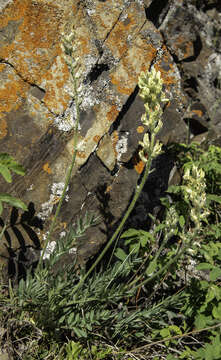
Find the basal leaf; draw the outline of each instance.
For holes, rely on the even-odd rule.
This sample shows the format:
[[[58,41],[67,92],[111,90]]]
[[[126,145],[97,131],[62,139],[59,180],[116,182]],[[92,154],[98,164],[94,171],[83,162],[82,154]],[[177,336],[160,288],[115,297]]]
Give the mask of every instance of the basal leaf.
[[[206,320],[206,318],[201,314],[199,314],[195,319],[195,323],[194,321],[196,328],[196,329],[200,329],[205,327],[207,325]]]
[[[217,267],[214,267],[212,271],[210,273],[210,280],[212,281],[216,281],[221,275],[221,268]]]
[[[148,275],[152,274],[155,270],[157,266],[157,262],[153,260],[154,261],[151,261],[146,271],[146,275]]]
[[[184,216],[181,215],[179,218],[179,223],[181,227],[182,228],[183,228],[185,224],[185,220]]]
[[[1,195],[0,193],[0,201],[2,202],[6,202],[10,204],[12,206],[20,208],[23,210],[27,211],[28,209],[26,205],[19,199],[14,197],[9,194],[2,193]]]
[[[6,182],[7,181],[9,183],[13,182],[12,181],[12,178],[9,168],[5,165],[0,164],[0,172],[4,178]]]
[[[0,161],[1,165],[3,163],[9,162],[13,159],[9,154],[5,153],[0,153]]]
[[[215,319],[221,320],[221,304],[220,302],[218,306],[214,306],[212,310],[212,313]]]
[[[25,175],[25,170],[23,166],[17,163],[16,163],[11,166],[10,167],[11,170],[17,174],[23,176]]]
[[[207,194],[207,200],[216,202],[220,204],[221,204],[221,196],[219,196],[212,194]]]
[[[137,230],[132,228],[130,229],[129,229],[122,234],[121,237],[121,238],[134,237],[139,235],[139,230]]]
[[[115,256],[122,261],[124,261],[126,259],[127,255],[121,248],[117,248],[115,252]]]
[[[214,266],[208,263],[199,263],[201,264],[197,265],[196,269],[199,270],[211,270],[213,267]]]
[[[176,185],[172,185],[168,187],[167,192],[176,194],[181,192],[181,190],[180,186]]]

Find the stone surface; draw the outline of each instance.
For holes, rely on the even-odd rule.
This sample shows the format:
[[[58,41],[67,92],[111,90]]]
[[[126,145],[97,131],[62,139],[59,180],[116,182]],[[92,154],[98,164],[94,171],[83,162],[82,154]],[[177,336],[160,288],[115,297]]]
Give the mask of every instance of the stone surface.
[[[24,219],[18,234],[16,222],[9,221],[8,233],[1,241],[1,255],[8,259],[11,249],[19,249],[25,246],[39,248],[46,235],[63,187],[66,170],[72,156],[75,113],[70,73],[61,46],[63,36],[74,34],[73,45],[75,58],[79,57],[81,78],[80,85],[82,102],[81,107],[78,152],[73,175],[54,235],[56,240],[84,211],[94,211],[102,217],[99,227],[90,230],[79,244],[79,252],[84,259],[96,253],[114,228],[128,206],[134,187],[142,172],[144,166],[138,157],[138,141],[142,139],[144,130],[141,126],[140,117],[144,110],[143,104],[138,95],[138,75],[153,66],[161,72],[167,96],[170,100],[163,113],[164,126],[158,138],[165,144],[175,141],[187,141],[187,124],[190,124],[191,136],[213,133],[213,137],[218,137],[221,130],[221,97],[220,48],[221,17],[219,3],[214,0],[210,6],[199,5],[198,1],[118,0],[103,1],[95,0],[56,0],[0,0],[0,150],[12,155],[26,167],[26,177],[15,176],[10,186],[1,179],[1,190],[22,198],[29,206],[30,220]],[[163,161],[167,171],[160,171],[160,159],[151,186],[152,195],[146,190],[137,208],[148,209],[153,207],[167,183],[172,161],[164,156]],[[38,238],[30,237],[30,228]],[[4,212],[2,221],[6,221],[7,211]],[[26,222],[29,226],[24,235]]]

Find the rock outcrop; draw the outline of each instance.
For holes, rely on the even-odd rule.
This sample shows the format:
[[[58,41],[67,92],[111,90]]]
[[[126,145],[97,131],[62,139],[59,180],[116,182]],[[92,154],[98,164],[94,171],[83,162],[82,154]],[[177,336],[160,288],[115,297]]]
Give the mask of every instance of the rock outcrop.
[[[221,15],[219,1],[210,1],[208,5],[199,5],[199,1],[117,0],[104,1],[94,0],[0,0],[0,151],[9,153],[25,166],[27,175],[23,178],[15,177],[11,187],[1,182],[1,190],[22,198],[29,206],[33,227],[39,240],[44,239],[63,187],[66,170],[72,156],[75,114],[70,72],[66,63],[61,45],[64,36],[74,34],[73,45],[75,58],[80,58],[80,75],[81,107],[78,152],[72,179],[62,209],[54,236],[58,238],[84,211],[92,211],[101,216],[101,224],[95,229],[91,229],[79,247],[80,256],[87,258],[97,252],[121,217],[128,205],[135,185],[142,172],[143,166],[137,155],[138,142],[143,137],[140,117],[144,110],[142,102],[139,98],[137,82],[139,74],[153,66],[161,72],[167,96],[170,100],[164,111],[164,126],[159,137],[163,143],[186,140],[188,123],[193,136],[211,133],[218,138],[221,130],[221,106],[220,102],[221,84],[221,44],[219,36],[221,32]],[[37,239],[34,245],[30,232],[23,236],[24,226],[18,237],[14,224],[2,241],[1,248],[3,256],[8,257],[12,248],[18,249],[27,244],[37,247]],[[37,218],[42,220],[42,224],[38,224]],[[155,195],[160,196],[159,188]],[[164,156],[164,167],[167,162]],[[171,164],[168,159],[168,170]]]

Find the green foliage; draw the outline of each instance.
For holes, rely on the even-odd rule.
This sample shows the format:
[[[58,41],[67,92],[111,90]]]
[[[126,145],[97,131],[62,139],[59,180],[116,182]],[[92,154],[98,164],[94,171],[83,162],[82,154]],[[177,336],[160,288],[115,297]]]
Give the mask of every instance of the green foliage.
[[[82,346],[80,342],[69,341],[66,345],[65,349],[67,354],[66,359],[67,360],[82,360],[89,359],[96,360],[107,359],[109,354],[110,356],[112,352],[112,351],[111,347],[107,348],[99,349],[96,345],[92,345],[90,348],[86,348]],[[111,357],[108,358],[111,359]]]
[[[11,171],[19,175],[25,175],[25,171],[23,167],[17,163],[17,161],[11,156],[6,153],[1,153],[0,156],[0,172],[4,178],[8,183],[10,183],[12,182],[12,178]]]
[[[17,163],[15,159],[9,155],[5,153],[1,153],[0,156],[0,173],[7,182],[10,183],[12,182],[12,177],[11,172],[13,172],[19,175],[24,175],[25,171],[23,167]],[[20,208],[23,210],[27,210],[27,206],[19,199],[14,197],[9,194],[1,193],[0,196],[0,215],[2,214],[3,208],[3,203],[8,203],[10,206]]]
[[[176,145],[176,162],[183,175],[181,184],[169,188],[162,202],[165,208],[165,215],[161,222],[151,216],[153,221],[149,231],[128,229],[122,234],[119,244],[110,260],[106,254],[111,245],[116,241],[140,194],[151,168],[152,159],[161,152],[161,144],[154,138],[162,125],[159,100],[166,101],[162,93],[162,83],[159,72],[140,76],[139,84],[145,103],[146,114],[142,117],[143,124],[149,127],[141,143],[140,156],[146,165],[142,180],[136,187],[134,196],[123,219],[104,249],[88,270],[87,266],[77,267],[77,255],[73,255],[72,262],[66,263],[65,256],[75,251],[76,239],[81,238],[89,227],[98,225],[96,217],[88,214],[74,225],[65,237],[56,241],[49,241],[66,191],[63,192],[49,236],[41,255],[39,265],[34,272],[29,271],[15,289],[1,287],[0,292],[2,333],[0,343],[3,346],[5,340],[9,341],[14,353],[24,359],[93,359],[165,359],[169,360],[178,359],[220,359],[221,297],[220,281],[221,277],[221,220],[221,191],[220,187],[221,161],[221,149],[211,145],[206,151],[195,144],[185,145]],[[77,80],[74,76],[75,63],[72,58],[74,52],[68,39],[64,45],[74,83],[75,99],[77,103]],[[10,170],[16,171],[11,167],[5,170],[6,159],[1,172],[6,180],[10,180]],[[67,188],[75,160],[74,154],[65,184]],[[75,150],[77,142],[77,128]]]
[[[199,360],[203,359],[208,360],[215,360],[215,359],[219,360],[221,357],[221,348],[220,343],[221,345],[221,339],[220,335],[217,334],[216,336],[210,337],[210,343],[206,343],[203,347],[192,353],[194,359]]]

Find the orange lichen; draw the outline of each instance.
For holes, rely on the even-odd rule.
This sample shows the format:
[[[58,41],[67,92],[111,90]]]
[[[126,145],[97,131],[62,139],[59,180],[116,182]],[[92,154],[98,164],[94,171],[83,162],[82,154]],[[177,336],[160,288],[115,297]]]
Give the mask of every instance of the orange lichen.
[[[78,55],[84,56],[90,54],[91,50],[89,44],[88,38],[84,36],[80,36],[82,37],[79,37],[78,41],[80,42],[81,46],[80,48],[81,54]]]
[[[41,106],[37,103],[36,104],[35,102],[34,107],[37,111],[40,107]]]
[[[2,72],[6,66],[5,64],[0,64],[0,72]]]
[[[203,116],[203,112],[200,110],[192,110],[193,114],[194,112],[198,117],[202,117]]]
[[[0,29],[7,26],[7,24],[13,22],[15,38],[11,43],[5,43],[0,49],[0,56],[4,59],[10,60],[17,72],[27,81],[40,85],[45,80],[47,106],[51,106],[50,110],[57,111],[63,110],[62,107],[66,106],[67,102],[61,103],[63,99],[63,87],[69,75],[68,67],[62,63],[60,40],[59,29],[62,23],[62,11],[55,5],[38,2],[34,2],[27,0],[14,0],[14,2],[7,7],[0,18]],[[52,87],[56,88],[56,91],[52,92]],[[52,84],[47,84],[50,79]],[[59,70],[60,77],[57,76]],[[58,56],[60,61],[56,60]]]
[[[116,24],[112,29],[105,43],[106,46],[108,46],[114,55],[121,59],[128,50],[128,36],[135,39],[142,25],[145,21],[144,13],[139,12],[135,3],[131,3],[127,9],[125,16],[120,17]],[[116,19],[117,21],[117,16]]]
[[[77,155],[78,157],[83,159],[86,158],[86,153],[83,151],[77,151]]]
[[[137,129],[137,133],[143,133],[144,131],[144,127],[142,126],[138,126]]]
[[[42,73],[50,60],[48,56],[49,51],[55,55],[58,44],[56,44],[56,38],[58,41],[58,35],[56,30],[59,25],[59,15],[54,6],[31,2],[27,0],[15,0],[12,5],[7,7],[5,12],[3,12],[3,21],[0,21],[3,26],[7,26],[8,22],[16,21],[21,23],[15,29],[15,33],[19,29],[19,36],[16,40],[16,34],[15,37],[15,41],[2,47],[0,53],[3,58],[8,58],[12,59],[18,71],[23,74],[23,76],[29,80],[37,80],[41,81]]]
[[[137,173],[140,174],[143,172],[145,165],[145,164],[141,159],[139,162],[134,165],[134,167]]]
[[[21,80],[14,77],[13,80],[5,83],[3,88],[0,89],[0,112],[9,112],[13,110],[15,111],[16,110],[21,106],[22,102],[22,98],[26,97],[27,90],[29,89],[29,85]]]
[[[175,70],[173,64],[171,64],[171,59],[169,54],[168,51],[165,46],[163,46],[163,50],[164,52],[162,57],[154,66],[156,70],[156,71],[160,71],[162,79],[164,84],[169,87],[172,85],[176,84],[177,80],[176,81]],[[164,65],[169,66],[170,70],[166,69],[166,70],[163,68],[166,66]]]
[[[119,138],[118,131],[116,130],[112,133],[111,137],[114,151],[116,158],[118,155],[118,153],[116,149],[117,144],[119,140]]]
[[[48,162],[43,165],[43,170],[49,174],[53,173],[52,172],[51,168],[49,167],[49,163]]]
[[[120,77],[116,75],[118,74],[110,74],[110,78],[113,85],[116,85],[117,91],[122,94],[129,95],[132,93],[133,89],[134,88],[123,86],[123,82],[122,79],[118,78]]]
[[[145,41],[141,41],[141,39],[137,39],[137,51],[138,49],[140,50],[136,52],[137,57],[143,62],[141,66],[141,71],[147,72],[145,71],[149,68],[150,64],[156,56],[157,52],[157,50],[152,44],[148,43]]]
[[[141,71],[145,71],[148,69],[151,62],[155,56],[157,51],[151,44],[146,44],[142,39],[137,39],[136,46],[129,48],[125,56],[121,60],[121,62],[116,72],[111,73],[110,77],[112,84],[116,86],[117,91],[122,94],[129,95],[133,92],[138,80],[139,75]]]
[[[113,122],[116,118],[119,113],[119,109],[118,111],[116,105],[112,105],[110,110],[107,112],[106,116],[108,121]]]
[[[96,143],[98,143],[100,141],[101,137],[98,135],[96,135],[93,137],[93,141]]]
[[[183,59],[190,57],[192,54],[193,56],[193,44],[192,42],[187,40],[187,38],[183,36],[180,36],[175,39],[174,38],[173,46],[177,48],[177,49],[182,51],[183,57]]]
[[[175,83],[175,79],[174,75],[170,76],[169,73],[169,71],[167,71],[162,68],[160,63],[156,64],[154,66],[156,70],[156,71],[160,71],[161,75],[161,77],[163,81],[164,84],[170,86],[170,85],[174,85]]]
[[[0,139],[2,139],[6,136],[8,132],[7,127],[7,123],[5,119],[3,118],[1,119],[0,120]]]
[[[106,189],[105,194],[109,193],[112,189],[112,186],[110,185],[108,185]]]

